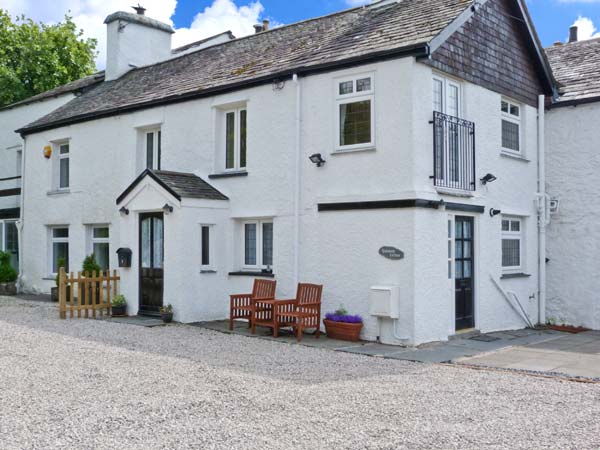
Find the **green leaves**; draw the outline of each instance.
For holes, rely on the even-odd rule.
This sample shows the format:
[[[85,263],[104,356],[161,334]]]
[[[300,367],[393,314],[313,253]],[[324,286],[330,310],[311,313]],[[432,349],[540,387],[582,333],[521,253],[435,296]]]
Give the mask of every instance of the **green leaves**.
[[[97,43],[95,39],[83,39],[83,30],[78,30],[71,16],[65,15],[65,21],[50,25],[35,22],[22,16],[12,19],[5,10],[0,9],[0,107],[16,102],[68,83],[94,73],[96,69],[94,61]]]

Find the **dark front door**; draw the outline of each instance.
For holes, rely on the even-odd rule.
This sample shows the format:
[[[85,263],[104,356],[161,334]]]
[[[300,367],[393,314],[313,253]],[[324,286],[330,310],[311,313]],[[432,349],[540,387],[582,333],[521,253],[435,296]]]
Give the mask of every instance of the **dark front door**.
[[[161,306],[163,306],[163,287],[164,271],[163,264],[164,240],[163,213],[140,214],[140,285],[139,314],[154,315],[158,314]]]
[[[474,327],[474,249],[474,222],[472,217],[455,217],[455,293],[456,315],[456,330],[458,331]]]

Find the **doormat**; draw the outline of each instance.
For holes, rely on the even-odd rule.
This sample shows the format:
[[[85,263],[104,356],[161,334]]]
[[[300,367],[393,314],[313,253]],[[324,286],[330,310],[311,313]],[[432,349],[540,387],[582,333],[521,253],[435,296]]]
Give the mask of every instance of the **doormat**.
[[[472,340],[484,342],[493,342],[499,340],[500,340],[500,338],[488,335],[483,334],[483,335],[474,336],[469,339]]]

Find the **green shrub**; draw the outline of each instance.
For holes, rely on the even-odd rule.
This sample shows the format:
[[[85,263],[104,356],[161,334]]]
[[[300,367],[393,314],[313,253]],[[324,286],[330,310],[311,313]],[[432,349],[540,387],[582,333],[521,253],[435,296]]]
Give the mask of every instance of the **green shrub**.
[[[11,283],[17,280],[18,274],[15,269],[11,266],[10,261],[10,254],[5,252],[0,252],[0,283]]]
[[[168,304],[168,305],[160,307],[160,313],[166,314],[167,313],[171,313],[173,312],[173,308],[171,304]]]
[[[60,269],[62,268],[66,268],[66,262],[65,258],[58,258],[57,262],[58,268],[56,278],[55,280],[57,288],[59,285],[59,281]]]
[[[127,303],[124,295],[118,295],[113,299],[111,303],[113,307],[117,307],[126,306]]]
[[[92,253],[92,254],[86,257],[83,262],[82,269],[84,275],[88,273],[90,277],[94,271],[97,275],[101,273],[102,269],[97,262],[94,253]]]

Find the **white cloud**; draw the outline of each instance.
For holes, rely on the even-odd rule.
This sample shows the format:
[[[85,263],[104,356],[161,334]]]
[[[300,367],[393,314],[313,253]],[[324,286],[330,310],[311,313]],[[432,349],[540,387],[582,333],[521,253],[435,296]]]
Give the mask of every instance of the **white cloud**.
[[[578,27],[578,40],[586,40],[594,38],[600,37],[600,34],[596,28],[593,22],[590,18],[586,17],[579,16],[577,20],[575,21],[573,25]]]
[[[13,16],[23,14],[34,20],[49,23],[55,23],[63,19],[65,13],[69,11],[78,27],[84,30],[84,36],[98,39],[99,54],[96,61],[99,68],[103,68],[105,64],[106,38],[106,30],[103,22],[107,15],[117,11],[131,11],[131,5],[138,2],[129,0],[55,0],[51,1],[29,0],[0,0],[0,8],[6,10]],[[258,22],[264,8],[259,0],[252,1],[248,0],[247,4],[239,7],[231,0],[213,0],[213,3],[195,16],[190,27],[177,29],[173,39],[174,47],[230,30],[238,37],[253,33],[253,25]],[[166,23],[173,25],[171,18],[175,12],[177,0],[143,0],[143,6],[147,8],[146,15]]]

